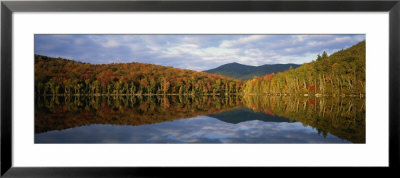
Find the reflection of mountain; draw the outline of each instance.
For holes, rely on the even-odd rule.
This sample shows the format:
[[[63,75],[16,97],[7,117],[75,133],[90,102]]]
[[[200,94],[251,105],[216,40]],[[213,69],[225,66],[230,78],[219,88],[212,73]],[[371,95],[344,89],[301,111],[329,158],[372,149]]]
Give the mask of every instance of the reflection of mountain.
[[[242,107],[242,108],[232,110],[214,114],[207,115],[214,118],[215,118],[224,122],[235,124],[242,122],[250,121],[254,120],[258,120],[266,122],[290,122],[290,120],[286,118],[272,115],[261,112],[254,112],[253,110],[246,108]]]

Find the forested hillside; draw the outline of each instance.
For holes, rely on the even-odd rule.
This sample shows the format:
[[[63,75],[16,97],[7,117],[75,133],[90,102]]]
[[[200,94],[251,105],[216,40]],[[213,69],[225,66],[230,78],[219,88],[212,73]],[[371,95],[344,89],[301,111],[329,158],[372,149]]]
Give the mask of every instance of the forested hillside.
[[[241,91],[242,83],[238,80],[213,74],[157,65],[150,64],[136,63],[104,64],[100,64],[96,65],[87,63],[83,63],[65,59],[48,57],[39,55],[35,55],[35,94],[40,95],[91,94],[95,95],[106,94],[215,94],[236,93]]]
[[[365,73],[366,69],[365,58],[365,41],[363,41],[347,49],[336,52],[329,56],[328,56],[326,52],[318,56],[316,60],[310,63],[304,64],[296,69],[291,68],[287,71],[255,78],[246,82],[243,88],[243,92],[246,94],[268,94],[272,95],[291,94],[344,95],[361,95],[365,94],[365,89],[366,79]]]
[[[282,72],[288,70],[291,66],[294,68],[301,66],[297,64],[267,64],[259,66],[255,66],[245,65],[234,62],[234,63],[225,64],[213,69],[208,70],[204,71],[204,72],[221,75],[234,78],[243,80],[247,80],[251,79],[255,76],[261,76],[272,73]]]

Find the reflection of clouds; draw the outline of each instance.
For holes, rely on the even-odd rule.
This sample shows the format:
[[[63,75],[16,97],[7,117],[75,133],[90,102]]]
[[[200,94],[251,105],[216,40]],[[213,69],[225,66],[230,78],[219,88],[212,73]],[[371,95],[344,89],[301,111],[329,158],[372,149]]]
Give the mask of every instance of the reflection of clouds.
[[[35,142],[38,143],[344,143],[348,142],[328,134],[326,138],[318,134],[316,130],[310,127],[305,127],[299,122],[294,123],[278,122],[265,122],[256,120],[252,121],[243,122],[236,124],[226,123],[216,119],[206,116],[200,116],[192,119],[185,119],[162,123],[138,126],[95,125],[86,126],[68,129],[60,131],[52,131],[35,135]]]

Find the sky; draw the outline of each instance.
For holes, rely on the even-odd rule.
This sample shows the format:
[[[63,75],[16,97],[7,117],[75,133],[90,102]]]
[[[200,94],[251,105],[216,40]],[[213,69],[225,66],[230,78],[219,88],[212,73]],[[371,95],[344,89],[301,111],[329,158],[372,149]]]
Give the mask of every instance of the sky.
[[[155,64],[199,71],[202,71],[214,68],[224,64],[235,62],[247,65],[257,66],[267,64],[285,64],[289,63],[302,64],[316,59],[317,55],[325,51],[330,54],[336,51],[350,47],[365,39],[365,35],[58,35],[36,34],[34,41],[34,53],[52,57],[58,57],[96,64],[124,63],[131,62],[137,62]]]

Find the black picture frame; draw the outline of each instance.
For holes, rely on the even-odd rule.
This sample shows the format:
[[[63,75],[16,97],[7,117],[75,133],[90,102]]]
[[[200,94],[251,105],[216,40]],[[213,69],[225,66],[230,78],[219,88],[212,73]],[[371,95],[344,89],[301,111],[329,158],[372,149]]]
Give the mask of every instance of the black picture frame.
[[[398,120],[399,116],[400,87],[399,89],[400,73],[400,1],[323,1],[306,1],[301,1],[2,1],[1,4],[1,175],[8,177],[115,177],[142,176],[163,176],[167,174],[175,174],[178,168],[142,168],[118,167],[98,168],[94,167],[86,168],[21,168],[12,166],[12,71],[12,24],[13,12],[107,12],[148,11],[175,12],[196,11],[207,12],[224,11],[228,12],[247,11],[300,12],[389,12],[389,109],[389,168],[399,168],[399,124]],[[196,168],[185,168],[185,171],[193,171],[192,174],[207,174],[208,171],[200,170]],[[235,169],[236,172],[242,169]]]

